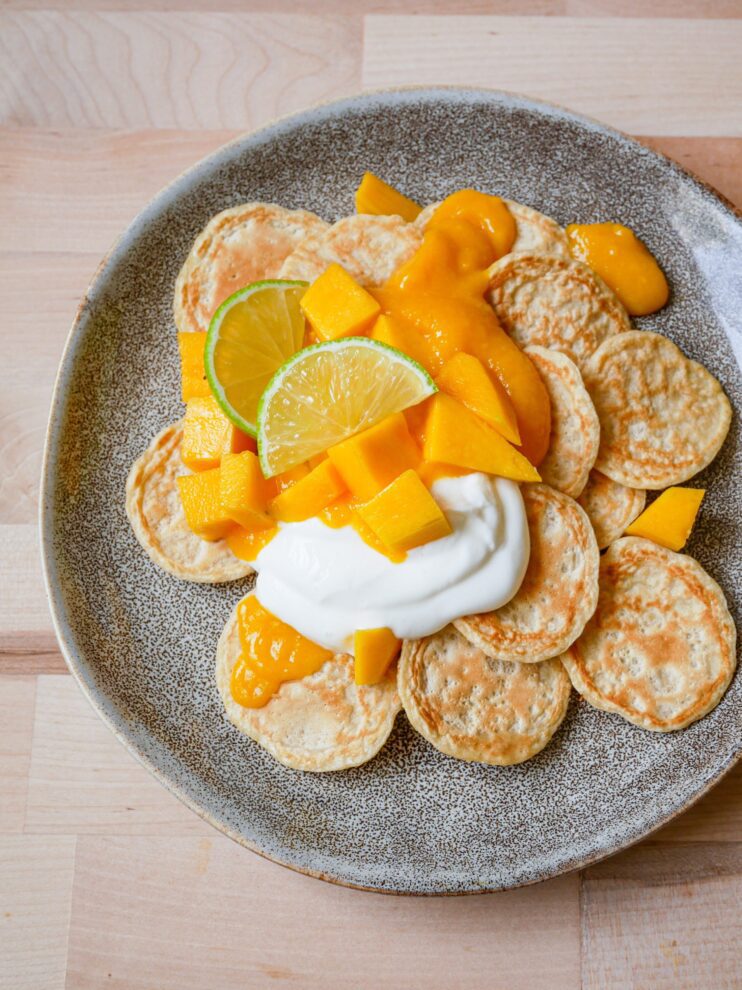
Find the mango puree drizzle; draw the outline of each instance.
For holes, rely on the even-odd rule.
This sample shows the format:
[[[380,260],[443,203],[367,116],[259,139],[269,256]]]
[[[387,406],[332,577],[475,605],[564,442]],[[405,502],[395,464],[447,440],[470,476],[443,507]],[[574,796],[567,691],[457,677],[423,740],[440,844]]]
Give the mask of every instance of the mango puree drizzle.
[[[239,704],[248,708],[263,707],[285,681],[296,680],[314,674],[333,654],[307,639],[263,607],[254,596],[249,596],[238,605],[237,614],[241,654],[232,670],[230,684],[231,697]]]

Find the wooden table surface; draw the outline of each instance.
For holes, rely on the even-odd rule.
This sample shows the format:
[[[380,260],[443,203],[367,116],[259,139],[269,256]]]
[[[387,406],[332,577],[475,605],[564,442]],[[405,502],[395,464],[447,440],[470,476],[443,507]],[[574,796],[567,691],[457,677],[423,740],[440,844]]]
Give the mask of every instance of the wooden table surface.
[[[448,899],[394,898],[336,888],[277,867],[224,839],[169,795],[127,754],[89,708],[64,667],[52,633],[38,561],[36,525],[38,477],[50,391],[68,326],[100,256],[148,199],[182,169],[240,132],[313,102],[378,86],[413,83],[464,83],[509,89],[559,102],[626,130],[680,160],[742,205],[742,0],[418,0],[414,2],[331,0],[0,0],[0,291],[4,345],[0,421],[0,988],[100,987],[204,990],[242,987],[423,988],[714,990],[742,986],[740,938],[742,766],[694,808],[634,849],[577,874],[511,893]]]

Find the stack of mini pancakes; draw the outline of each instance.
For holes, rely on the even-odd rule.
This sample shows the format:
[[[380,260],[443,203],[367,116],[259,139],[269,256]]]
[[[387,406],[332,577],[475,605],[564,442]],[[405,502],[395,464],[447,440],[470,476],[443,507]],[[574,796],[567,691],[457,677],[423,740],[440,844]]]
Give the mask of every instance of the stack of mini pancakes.
[[[695,560],[642,539],[620,536],[645,505],[645,489],[657,490],[688,480],[712,461],[728,433],[732,409],[717,380],[660,334],[635,330],[617,297],[587,266],[571,258],[563,229],[553,220],[521,204],[507,202],[518,224],[514,250],[492,266],[489,299],[504,329],[523,347],[540,372],[551,398],[553,423],[550,449],[539,469],[544,483],[522,486],[531,540],[531,561],[518,595],[497,612],[465,617],[426,639],[404,642],[397,672],[375,686],[356,687],[351,657],[337,656],[308,678],[286,683],[263,709],[245,709],[231,699],[230,673],[241,652],[234,613],[217,644],[216,682],[229,720],[286,766],[307,771],[339,770],[367,762],[384,746],[401,705],[415,729],[441,752],[460,759],[507,766],[527,760],[546,746],[565,717],[572,686],[591,704],[655,732],[682,729],[717,705],[734,674],[736,632],[721,589]],[[260,278],[286,277],[313,281],[332,261],[341,264],[363,285],[379,285],[416,251],[436,203],[426,208],[412,225],[392,216],[349,216],[331,225],[306,211],[253,202],[219,213],[198,236],[176,282],[174,316],[179,331],[204,331],[219,302],[242,286]],[[132,468],[127,486],[127,511],[137,538],[155,563],[182,579],[213,583],[236,580],[252,572],[223,542],[206,543],[189,532],[174,479],[186,470],[180,459],[181,424],[166,426]]]

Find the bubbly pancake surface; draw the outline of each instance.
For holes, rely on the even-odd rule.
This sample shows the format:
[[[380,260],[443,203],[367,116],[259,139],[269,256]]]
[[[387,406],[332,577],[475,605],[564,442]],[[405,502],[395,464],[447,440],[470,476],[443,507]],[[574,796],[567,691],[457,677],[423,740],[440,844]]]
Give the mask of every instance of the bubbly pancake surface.
[[[531,550],[530,559],[522,585],[512,600],[493,612],[467,616],[455,621],[454,625],[469,641],[492,657],[529,663],[535,663],[560,654],[578,637],[597,604],[599,553],[592,527],[582,508],[571,498],[544,484],[525,484],[522,489],[528,522]]]
[[[502,326],[521,347],[536,345],[565,352],[581,370],[591,353],[607,338],[631,329],[628,315],[614,294],[589,267],[579,262],[549,255],[517,252],[505,256],[491,267],[488,297]]]
[[[629,488],[614,481],[593,468],[590,473],[587,483],[577,500],[587,514],[594,529],[599,549],[603,549],[615,540],[622,536],[627,526],[643,511],[646,500],[646,492],[640,489]]]
[[[224,540],[208,542],[195,535],[186,523],[176,479],[189,471],[181,461],[182,422],[164,428],[152,441],[147,449],[133,464],[126,483],[126,511],[136,537],[151,559],[162,568],[180,579],[202,583],[218,583],[234,581],[252,573],[252,566],[234,556]]]
[[[216,215],[198,236],[176,280],[174,303],[174,318],[179,331],[206,331],[216,309],[230,295],[254,281],[277,277],[284,260],[303,239],[330,227],[325,221],[306,210],[289,210],[275,204],[247,203],[226,210]]]
[[[584,488],[598,452],[600,436],[600,427],[596,411],[575,364],[563,353],[537,346],[525,347],[525,352],[536,366],[549,394],[551,405],[551,434],[548,452],[539,465],[539,472],[544,482],[575,499]]]
[[[731,406],[719,383],[702,365],[690,360],[666,337],[649,331],[633,331],[603,342],[585,365],[583,376],[599,417],[601,426],[601,443],[595,467],[615,481],[634,488],[660,489],[679,484],[695,475],[713,460],[725,440],[731,421]]]
[[[360,284],[376,286],[385,282],[393,272],[411,257],[422,242],[422,230],[396,216],[358,214],[341,219],[325,231],[314,232],[287,257],[280,270],[280,277],[314,282],[332,262],[339,264]]]
[[[569,701],[570,683],[562,664],[557,658],[537,664],[525,664],[494,659],[469,642],[451,626],[429,637],[404,643],[398,671],[398,687],[404,709],[413,727],[441,752],[459,759],[503,766],[519,763],[529,759],[545,747],[563,720]]]
[[[283,765],[293,769],[314,772],[338,771],[363,764],[375,756],[387,740],[400,707],[393,669],[380,683],[370,686],[357,686],[354,681],[354,665],[352,656],[338,655],[328,661],[315,673],[299,680],[284,682],[263,708],[245,708],[233,700],[230,688],[231,672],[241,653],[236,610],[228,621],[218,642],[216,660],[216,682],[227,716],[236,728],[259,744]]]
[[[600,595],[597,610],[578,640],[561,657],[575,687],[594,707],[615,713],[645,729],[663,732],[681,729],[704,716],[718,704],[732,677],[736,664],[736,631],[721,588],[692,557],[668,550],[648,540],[630,537],[614,542],[602,558],[600,569]]]

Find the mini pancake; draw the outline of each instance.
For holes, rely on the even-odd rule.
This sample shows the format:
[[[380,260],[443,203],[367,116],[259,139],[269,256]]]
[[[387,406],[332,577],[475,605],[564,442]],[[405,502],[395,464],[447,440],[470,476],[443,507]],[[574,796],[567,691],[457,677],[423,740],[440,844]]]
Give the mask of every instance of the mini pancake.
[[[672,342],[660,334],[647,331],[633,331],[605,341],[590,358],[583,370],[583,376],[601,422],[601,443],[595,466],[604,474],[623,485],[636,488],[659,489],[678,484],[692,477],[711,462],[723,444],[731,423],[731,406],[718,381],[701,365],[686,358]]]
[[[453,625],[474,645],[491,657],[526,663],[535,663],[560,654],[579,636],[597,604],[599,553],[592,527],[582,508],[571,498],[544,484],[528,484],[522,486],[530,539],[530,559],[521,587],[512,600],[497,610],[456,620]]]
[[[632,489],[613,481],[598,471],[592,469],[585,487],[577,500],[587,514],[592,524],[599,548],[603,549],[623,535],[628,525],[643,511],[646,500],[646,492],[641,489]]]
[[[538,664],[525,664],[492,659],[449,626],[428,638],[404,642],[398,670],[398,688],[404,709],[413,727],[438,750],[457,759],[504,766],[520,763],[534,756],[548,744],[566,714],[571,690],[569,679],[560,661],[554,658]]]
[[[179,331],[206,331],[216,308],[232,293],[257,280],[277,277],[285,258],[309,235],[327,229],[329,225],[311,212],[302,210],[289,210],[274,204],[246,203],[221,212],[211,220],[197,238],[176,280],[174,302],[174,319]]]
[[[526,252],[552,255],[564,258],[570,258],[568,243],[565,231],[551,218],[525,205],[509,200],[503,200],[516,221],[516,237],[511,252]],[[413,222],[423,230],[440,203],[436,202],[425,207]]]
[[[167,427],[159,433],[132,466],[126,483],[126,511],[135,535],[151,559],[166,571],[181,579],[201,583],[218,583],[234,581],[252,573],[251,566],[233,555],[225,541],[207,542],[195,535],[188,526],[183,511],[176,480],[178,476],[189,473],[181,459],[182,421]]]
[[[396,216],[377,216],[358,214],[341,219],[326,231],[313,234],[297,247],[285,261],[279,274],[283,278],[305,280],[312,283],[331,263],[339,264],[362,285],[380,285],[388,279],[396,269],[410,258],[423,241],[420,229]]]
[[[587,359],[605,339],[631,329],[627,313],[615,295],[589,267],[577,261],[536,253],[510,253],[491,266],[488,297],[502,326],[521,347],[536,345],[564,352],[582,370]]]
[[[647,730],[663,732],[681,729],[704,716],[717,705],[730,682],[736,666],[736,631],[721,588],[692,557],[672,552],[648,540],[630,537],[615,541],[601,559],[599,605],[581,636],[561,658],[576,689],[592,706],[617,714]]]
[[[538,469],[543,481],[575,499],[584,488],[598,452],[600,437],[600,423],[577,366],[563,353],[537,346],[525,348],[525,352],[535,365],[548,391],[551,404],[551,436],[548,450]]]
[[[302,679],[283,683],[265,707],[252,709],[241,706],[232,697],[230,687],[231,671],[241,652],[236,610],[226,624],[218,643],[216,662],[216,683],[228,718],[237,729],[259,744],[283,765],[293,769],[314,772],[338,771],[363,764],[375,756],[387,740],[400,707],[393,670],[378,685],[357,687],[354,682],[354,662],[351,656],[339,655],[328,661],[315,673]]]

